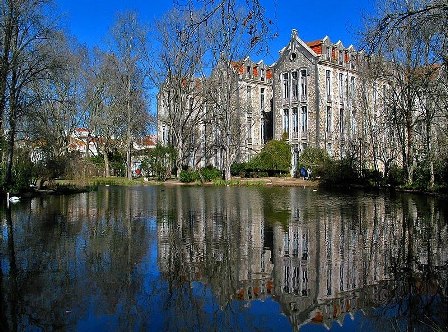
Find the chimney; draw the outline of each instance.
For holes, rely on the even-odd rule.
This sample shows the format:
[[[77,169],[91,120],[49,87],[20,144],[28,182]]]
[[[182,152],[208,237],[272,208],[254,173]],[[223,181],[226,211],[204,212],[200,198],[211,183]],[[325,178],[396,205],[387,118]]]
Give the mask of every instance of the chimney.
[[[296,29],[292,29],[291,37],[294,38],[296,38],[298,35],[298,33]]]

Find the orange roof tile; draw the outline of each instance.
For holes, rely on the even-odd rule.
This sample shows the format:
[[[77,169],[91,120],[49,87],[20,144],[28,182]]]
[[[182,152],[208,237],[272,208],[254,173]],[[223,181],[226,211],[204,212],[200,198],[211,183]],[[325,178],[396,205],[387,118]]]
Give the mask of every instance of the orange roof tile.
[[[314,41],[305,43],[317,54],[322,54],[322,44],[323,44],[322,40],[318,40]]]
[[[318,46],[320,46],[322,44],[322,40],[314,40],[316,41],[306,42],[307,46],[309,46],[311,48]]]

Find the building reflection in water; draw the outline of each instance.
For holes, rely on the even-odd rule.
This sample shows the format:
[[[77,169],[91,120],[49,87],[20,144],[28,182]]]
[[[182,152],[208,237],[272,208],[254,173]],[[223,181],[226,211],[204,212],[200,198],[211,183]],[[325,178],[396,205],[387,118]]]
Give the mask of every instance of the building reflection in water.
[[[387,315],[397,321],[404,320],[409,328],[447,325],[447,283],[448,235],[446,213],[437,200],[410,196],[391,197],[358,195],[337,197],[300,189],[224,188],[212,194],[205,188],[176,188],[164,192],[158,203],[158,258],[161,272],[173,284],[200,281],[210,286],[223,307],[231,301],[263,299],[270,295],[279,303],[295,329],[310,322],[325,324],[329,328],[335,321],[341,324],[348,313],[352,319],[358,311],[369,318],[369,324],[381,323]]]
[[[111,187],[94,192],[68,196],[52,196],[25,200],[9,209],[0,208],[0,330],[193,330],[266,330],[297,329],[306,324],[331,326],[354,318],[358,330],[385,330],[389,329],[404,330],[440,330],[447,325],[447,277],[448,239],[446,202],[438,199],[407,195],[328,194],[300,188],[216,187]]]

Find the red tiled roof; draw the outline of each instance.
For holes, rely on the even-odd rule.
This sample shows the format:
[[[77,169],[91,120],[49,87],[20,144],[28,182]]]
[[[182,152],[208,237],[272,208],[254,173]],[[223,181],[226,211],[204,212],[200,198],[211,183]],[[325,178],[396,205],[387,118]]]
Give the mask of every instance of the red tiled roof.
[[[306,44],[317,54],[322,54],[322,44],[323,44],[322,40],[318,40],[314,41],[308,42]]]
[[[243,74],[244,72],[244,67],[242,63],[241,62],[237,62],[233,61],[235,62],[231,62],[231,65],[240,73],[238,74]]]
[[[320,46],[322,44],[322,40],[315,40],[317,41],[306,42],[307,46],[309,46],[311,48],[318,46]]]

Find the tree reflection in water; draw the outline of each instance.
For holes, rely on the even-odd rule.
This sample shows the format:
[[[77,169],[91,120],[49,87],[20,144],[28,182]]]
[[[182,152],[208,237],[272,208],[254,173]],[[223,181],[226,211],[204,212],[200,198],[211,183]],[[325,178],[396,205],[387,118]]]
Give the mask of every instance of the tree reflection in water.
[[[409,195],[369,195],[358,193],[337,195],[298,188],[257,188],[151,187],[130,188],[104,187],[97,192],[71,196],[36,198],[1,210],[0,329],[13,331],[30,329],[109,330],[282,330],[313,329],[341,324],[345,328],[372,330],[437,330],[447,326],[447,269],[448,247],[447,211],[442,200]]]

